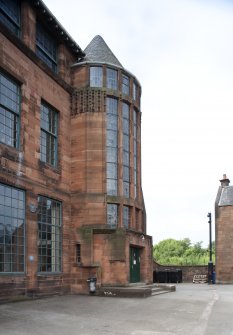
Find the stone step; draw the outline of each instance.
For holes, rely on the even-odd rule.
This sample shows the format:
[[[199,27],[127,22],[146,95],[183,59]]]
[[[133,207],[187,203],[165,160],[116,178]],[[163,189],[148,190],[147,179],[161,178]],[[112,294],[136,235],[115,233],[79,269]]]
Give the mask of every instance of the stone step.
[[[135,284],[130,284],[126,286],[121,287],[115,286],[109,287],[111,286],[103,287],[102,287],[98,289],[97,288],[96,295],[108,297],[137,297],[144,298],[160,294],[168,293],[176,290],[176,289],[175,285],[167,285],[149,284],[149,285],[142,283],[137,283]]]

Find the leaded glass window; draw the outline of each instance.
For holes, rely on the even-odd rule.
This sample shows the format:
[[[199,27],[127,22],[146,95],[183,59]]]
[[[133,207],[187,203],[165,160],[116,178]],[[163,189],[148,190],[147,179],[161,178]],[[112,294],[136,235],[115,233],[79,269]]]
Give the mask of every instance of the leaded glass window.
[[[133,140],[134,146],[134,193],[135,199],[137,196],[137,167],[138,161],[137,144],[137,112],[138,111],[134,110],[134,116],[133,120],[134,126],[134,136]]]
[[[103,85],[103,71],[102,67],[90,67],[90,87],[102,87]]]
[[[130,86],[129,86],[130,84],[129,77],[123,74],[122,77],[122,93],[126,95],[129,95],[130,91]]]
[[[123,224],[124,228],[128,229],[130,225],[130,208],[127,206],[123,206]]]
[[[107,204],[107,224],[112,228],[116,228],[118,224],[118,205],[116,204]]]
[[[81,245],[82,244],[78,243],[76,245],[76,260],[77,264],[80,264],[81,262]]]
[[[40,151],[41,159],[42,161],[52,165],[55,166],[57,165],[57,137],[58,117],[58,113],[53,109],[45,103],[41,103],[41,136]]]
[[[4,143],[10,146],[17,148],[19,145],[19,125],[20,103],[20,90],[19,86],[14,81],[4,74],[0,72],[0,142]]]
[[[133,99],[136,100],[137,98],[137,86],[135,82],[133,84]]]
[[[25,192],[16,188],[11,187],[0,183],[0,273],[13,272],[24,272],[25,239]]]
[[[51,69],[55,72],[57,71],[57,42],[49,32],[39,23],[37,23],[36,30],[36,53],[39,58]]]
[[[117,70],[112,70],[114,69],[107,68],[107,88],[110,89],[117,90],[118,88],[118,75]]]
[[[118,100],[108,97],[106,103],[106,161],[106,165],[107,187],[107,195],[117,195],[118,191]]]
[[[130,154],[129,156],[130,150],[130,144],[129,140],[130,130],[129,109],[129,105],[123,102],[122,107],[122,118],[123,126],[122,124],[123,134],[123,192],[125,197],[129,197],[130,193]]]
[[[62,230],[61,203],[55,200],[50,199],[39,195],[38,200],[38,272],[61,272],[61,266],[62,244],[61,235],[62,237]]]
[[[19,36],[20,28],[20,1],[14,0],[0,0],[0,21],[12,31],[15,35]]]

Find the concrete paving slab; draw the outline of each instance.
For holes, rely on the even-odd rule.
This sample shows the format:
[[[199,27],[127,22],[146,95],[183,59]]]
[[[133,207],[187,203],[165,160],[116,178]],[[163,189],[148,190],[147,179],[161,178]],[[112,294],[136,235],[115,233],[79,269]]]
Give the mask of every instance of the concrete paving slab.
[[[60,296],[37,300],[12,303],[0,305],[0,335],[7,335],[75,335],[124,335],[172,335],[176,334],[189,335],[233,335],[233,285],[183,284],[176,284],[176,293],[153,296],[146,299],[136,298],[109,298],[94,296]]]

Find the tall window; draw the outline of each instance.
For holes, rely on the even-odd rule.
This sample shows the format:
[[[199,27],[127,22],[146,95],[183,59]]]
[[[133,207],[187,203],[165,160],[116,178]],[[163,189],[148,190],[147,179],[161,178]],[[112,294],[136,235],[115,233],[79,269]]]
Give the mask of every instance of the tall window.
[[[77,264],[80,264],[81,262],[81,245],[82,244],[78,243],[76,245],[76,260]]]
[[[8,186],[0,184],[0,273],[11,272],[24,272],[24,263],[25,241],[25,196],[24,191]]]
[[[18,85],[7,76],[0,72],[0,141],[6,144],[17,148],[19,145],[19,125],[20,103],[20,90]]]
[[[122,121],[123,123],[122,127],[123,131],[123,193],[125,197],[129,197],[130,193],[130,137],[129,128],[130,130],[129,110],[129,105],[125,103],[123,103],[122,108]]]
[[[106,165],[107,185],[107,195],[117,195],[118,191],[118,100],[111,98],[107,98],[106,113],[106,138],[107,136],[106,145],[106,161],[107,167]]]
[[[0,0],[0,21],[12,31],[15,35],[19,36],[20,28],[20,1],[14,0]]]
[[[128,229],[130,224],[130,208],[127,206],[123,206],[123,224],[124,228]]]
[[[103,85],[103,71],[102,67],[90,67],[90,87],[102,87]]]
[[[62,251],[61,238],[61,229],[62,225],[61,214],[61,203],[57,201],[41,196],[39,196],[38,201],[38,272],[61,272],[61,255]]]
[[[116,204],[107,204],[107,224],[112,228],[116,228],[118,223],[118,205]]]
[[[137,86],[135,82],[133,84],[133,99],[136,100],[137,98]]]
[[[129,81],[129,77],[125,75],[122,75],[122,93],[126,95],[129,95],[130,90],[129,83],[130,83]]]
[[[54,166],[58,165],[57,164],[57,137],[58,117],[58,113],[46,104],[42,102],[41,107],[41,137],[40,150],[41,160],[45,162]]]
[[[109,68],[107,68],[107,88],[115,90],[119,89],[118,88],[118,75],[117,71]]]
[[[39,58],[45,63],[55,72],[57,71],[57,43],[56,41],[43,26],[39,23],[37,23],[36,32],[36,52]]]
[[[134,141],[133,140],[134,144],[134,193],[135,199],[137,196],[137,167],[138,161],[137,144],[137,112],[138,111],[134,110]]]

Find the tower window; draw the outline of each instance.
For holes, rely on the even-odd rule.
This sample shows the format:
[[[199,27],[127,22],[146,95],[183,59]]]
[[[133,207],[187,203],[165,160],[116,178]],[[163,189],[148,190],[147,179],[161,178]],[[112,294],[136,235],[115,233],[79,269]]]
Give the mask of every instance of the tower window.
[[[118,224],[118,205],[116,204],[107,204],[107,223],[109,227],[110,225],[110,228],[116,228]]]
[[[117,71],[109,68],[107,68],[107,88],[110,89],[117,90],[118,86],[118,75]]]
[[[102,67],[90,67],[90,87],[102,87],[103,85],[103,71]]]
[[[129,77],[125,75],[122,75],[122,93],[126,95],[129,95],[130,88],[129,85],[130,81],[129,83]]]
[[[130,224],[130,208],[127,206],[123,206],[123,224],[124,228],[128,229]]]
[[[107,98],[106,127],[106,165],[107,187],[107,195],[117,195],[118,191],[118,100],[111,98]]]
[[[133,84],[133,99],[136,100],[137,98],[137,86],[135,82]]]
[[[123,126],[122,124],[123,134],[123,193],[125,197],[129,197],[130,193],[130,146],[129,135],[130,135],[129,131],[130,127],[129,112],[129,105],[125,103],[123,103],[122,108],[122,118]]]
[[[134,160],[134,193],[135,199],[137,196],[137,187],[138,183],[137,174],[138,173],[137,166],[138,162],[137,145],[137,112],[138,111],[134,110],[134,117],[133,121],[134,125],[134,136],[133,140],[134,146],[134,154],[133,152]]]

